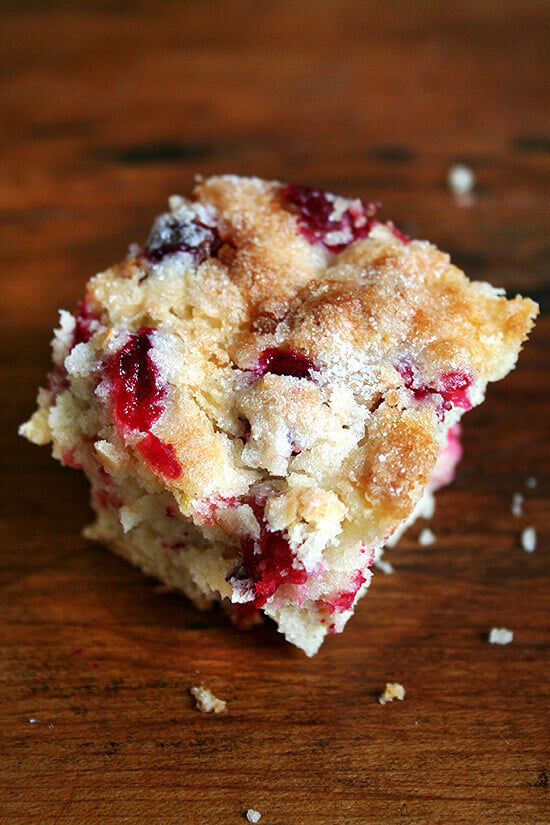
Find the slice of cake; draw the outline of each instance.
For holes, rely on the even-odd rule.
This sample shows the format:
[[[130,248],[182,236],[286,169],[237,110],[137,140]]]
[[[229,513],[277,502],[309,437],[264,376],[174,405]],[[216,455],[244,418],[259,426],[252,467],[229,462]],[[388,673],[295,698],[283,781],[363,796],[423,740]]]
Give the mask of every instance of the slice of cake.
[[[258,610],[272,617],[288,640],[314,655],[328,630],[340,633],[370,582],[371,567],[386,542],[420,513],[428,514],[433,490],[451,480],[460,453],[459,421],[465,411],[483,401],[487,382],[501,379],[513,366],[538,309],[530,299],[508,299],[487,283],[473,283],[430,243],[408,240],[393,225],[376,219],[377,206],[308,187],[224,175],[199,182],[190,200],[173,196],[169,212],[159,217],[144,248],[132,247],[125,261],[93,278],[75,314],[63,312],[53,343],[53,370],[38,397],[38,410],[20,432],[36,444],[53,443],[53,455],[64,464],[85,470],[98,520],[86,533],[202,606],[222,599],[239,624],[252,623]]]

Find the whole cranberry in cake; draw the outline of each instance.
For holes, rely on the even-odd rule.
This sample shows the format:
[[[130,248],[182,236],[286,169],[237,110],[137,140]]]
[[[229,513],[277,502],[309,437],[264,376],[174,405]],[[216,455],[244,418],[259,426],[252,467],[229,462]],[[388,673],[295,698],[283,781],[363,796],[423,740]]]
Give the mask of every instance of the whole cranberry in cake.
[[[165,391],[159,380],[158,371],[148,355],[152,345],[151,338],[153,330],[142,326],[137,332],[130,334],[127,342],[113,355],[108,358],[104,369],[110,383],[110,390],[113,401],[113,417],[120,429],[147,431],[163,412]]]
[[[306,355],[295,350],[285,351],[274,347],[270,347],[260,354],[258,366],[258,370],[261,374],[270,373],[278,375],[284,375],[293,376],[298,378],[311,377],[312,373],[315,369],[314,365]]]
[[[341,252],[353,242],[367,237],[373,226],[377,223],[375,216],[379,207],[379,203],[370,203],[366,206],[359,200],[349,201],[327,191],[289,183],[283,189],[283,202],[298,215],[298,222],[301,232],[312,242],[319,242],[332,252]]]
[[[469,281],[447,256],[425,241],[410,240],[381,218],[380,203],[343,197],[319,188],[229,176],[199,180],[190,198],[171,197],[169,211],[157,219],[145,246],[134,246],[125,260],[91,279],[76,313],[63,312],[53,343],[53,368],[34,415],[20,430],[34,443],[52,443],[54,454],[63,464],[82,469],[90,479],[96,522],[85,532],[203,607],[220,600],[239,626],[253,626],[262,612],[273,619],[287,639],[312,656],[328,632],[341,632],[370,583],[373,564],[417,516],[430,514],[435,489],[451,481],[461,454],[460,419],[485,398],[488,383],[502,378],[512,369],[538,310],[533,302],[518,296],[509,300],[491,286]]]
[[[197,264],[209,257],[215,257],[223,243],[215,226],[204,225],[197,219],[186,222],[185,218],[181,219],[176,216],[167,215],[160,218],[153,229],[145,248],[146,257],[153,263],[157,263],[163,260],[166,256],[181,252],[189,254]]]

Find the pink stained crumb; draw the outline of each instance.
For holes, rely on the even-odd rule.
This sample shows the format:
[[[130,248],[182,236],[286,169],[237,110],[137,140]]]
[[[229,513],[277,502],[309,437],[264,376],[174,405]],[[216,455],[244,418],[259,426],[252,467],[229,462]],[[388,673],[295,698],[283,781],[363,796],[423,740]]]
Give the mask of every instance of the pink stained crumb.
[[[61,462],[62,466],[67,466],[73,469],[80,470],[83,468],[81,463],[76,460],[73,450],[67,450],[62,453],[61,458]]]
[[[301,233],[312,243],[320,243],[327,249],[336,253],[343,251],[352,243],[367,237],[372,227],[378,222],[374,217],[380,205],[379,203],[371,203],[366,206],[359,200],[351,201],[344,211],[336,209],[343,200],[328,191],[290,183],[283,188],[283,197],[285,204],[298,214],[298,223]]]
[[[163,441],[153,434],[149,432],[139,443],[137,448],[151,469],[156,473],[168,479],[175,479],[179,477],[182,471],[179,463],[176,458],[174,449],[172,445]]]
[[[54,398],[69,387],[69,382],[66,369],[60,365],[55,365],[48,375],[47,378],[47,388]]]
[[[122,500],[111,475],[101,464],[95,464],[95,468],[99,481],[95,481],[92,488],[92,502],[104,509],[112,508],[116,510],[122,506]]]
[[[328,600],[323,600],[324,606],[328,608],[331,613],[341,613],[350,609],[354,602],[358,592],[367,579],[361,570],[356,570],[353,576],[350,588],[341,592],[335,597]]]
[[[261,353],[258,364],[257,372],[261,375],[268,373],[279,375],[285,375],[300,378],[311,378],[311,373],[317,369],[311,360],[305,354],[295,350],[284,351],[277,348],[268,348]]]
[[[193,522],[198,525],[217,524],[218,522],[216,511],[220,509],[234,508],[246,502],[246,498],[239,498],[232,496],[228,497],[220,496],[214,496],[199,503],[195,508],[193,512]]]
[[[112,389],[115,421],[122,431],[135,430],[147,432],[155,421],[159,418],[164,409],[165,388],[161,385],[156,368],[149,356],[152,330],[142,326],[136,333],[132,333],[127,343],[107,361],[106,370]]]
[[[92,490],[92,501],[103,509],[111,509],[118,510],[122,505],[122,501],[119,495],[113,491],[103,488],[97,488],[97,487]]]
[[[88,296],[85,296],[85,298],[78,302],[76,314],[74,314],[75,322],[73,337],[70,349],[74,348],[78,344],[88,342],[98,328],[98,316],[94,309]]]
[[[461,431],[460,423],[456,423],[449,428],[447,435],[447,443],[439,455],[431,477],[430,484],[432,490],[436,490],[451,483],[455,476],[456,468],[462,457],[462,446],[460,441]]]
[[[410,390],[418,402],[422,402],[436,395],[442,399],[441,404],[442,411],[450,410],[453,405],[467,410],[471,409],[471,403],[468,391],[472,383],[472,377],[461,370],[451,371],[442,375],[435,384],[427,384],[423,382],[410,362],[402,361],[395,366],[403,379],[405,387]]]
[[[366,562],[366,567],[371,567],[374,562],[375,558],[375,554],[376,552],[374,548],[369,548],[365,545],[361,547],[360,552],[363,554],[368,554],[369,558]]]

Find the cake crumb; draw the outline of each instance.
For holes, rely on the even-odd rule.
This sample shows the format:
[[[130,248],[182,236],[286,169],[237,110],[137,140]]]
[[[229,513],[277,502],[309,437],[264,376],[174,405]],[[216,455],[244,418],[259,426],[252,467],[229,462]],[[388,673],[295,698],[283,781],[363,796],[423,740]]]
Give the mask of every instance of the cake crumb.
[[[512,502],[511,511],[514,516],[518,517],[522,516],[523,512],[523,508],[524,496],[520,493],[514,493],[512,497]]]
[[[384,692],[379,696],[378,700],[381,705],[383,705],[396,699],[403,700],[405,696],[405,689],[400,683],[386,683]]]
[[[535,529],[532,527],[527,527],[522,531],[521,536],[521,543],[522,547],[526,552],[531,553],[535,551],[537,544],[537,535]]]
[[[246,813],[246,817],[248,822],[253,823],[258,823],[261,817],[261,813],[253,809],[249,809]]]
[[[493,627],[490,632],[488,638],[489,643],[494,644],[505,645],[511,643],[513,640],[514,636],[513,632],[505,628],[501,628]]]
[[[435,536],[432,531],[428,528],[424,528],[420,534],[418,540],[420,545],[427,546],[433,544],[436,540]]]
[[[388,576],[394,572],[394,568],[392,564],[387,561],[382,559],[374,560],[374,567],[375,567]]]
[[[197,686],[193,686],[190,688],[190,692],[195,699],[197,709],[202,712],[207,713],[212,712],[216,714],[222,713],[227,710],[227,702],[218,698],[207,688],[202,685]]]
[[[538,482],[535,476],[530,476],[526,479],[525,483],[526,487],[530,489],[533,489],[537,486]]]
[[[447,179],[448,186],[453,193],[457,195],[465,195],[471,193],[475,184],[475,176],[471,168],[463,164],[456,164],[449,171]]]

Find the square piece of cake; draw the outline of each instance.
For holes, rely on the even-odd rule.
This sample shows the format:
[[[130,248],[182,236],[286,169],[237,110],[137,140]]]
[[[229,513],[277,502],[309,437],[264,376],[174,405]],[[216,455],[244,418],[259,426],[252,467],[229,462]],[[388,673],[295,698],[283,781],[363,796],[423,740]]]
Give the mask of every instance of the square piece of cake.
[[[222,600],[239,624],[251,623],[259,610],[271,617],[289,641],[314,655],[328,631],[341,632],[371,580],[371,567],[385,546],[419,514],[429,512],[433,490],[451,480],[460,455],[459,422],[464,412],[483,401],[487,383],[504,377],[513,367],[538,310],[536,304],[519,296],[510,300],[487,283],[470,282],[446,255],[427,242],[411,240],[376,217],[378,207],[309,187],[222,175],[198,182],[191,198],[171,197],[169,212],[157,218],[145,247],[132,247],[125,261],[92,278],[75,314],[63,311],[53,342],[53,370],[38,397],[38,410],[20,431],[35,444],[52,443],[55,458],[87,473],[97,521],[85,532],[169,586],[181,590],[200,607]]]

